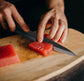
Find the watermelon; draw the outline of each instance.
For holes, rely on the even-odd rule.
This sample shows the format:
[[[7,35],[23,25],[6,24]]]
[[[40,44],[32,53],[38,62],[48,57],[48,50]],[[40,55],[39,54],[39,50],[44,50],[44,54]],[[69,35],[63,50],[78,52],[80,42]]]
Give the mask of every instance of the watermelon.
[[[45,42],[40,43],[36,41],[34,42],[29,44],[29,48],[30,48],[35,51],[43,55],[44,56],[46,56],[50,54],[50,53],[53,49],[53,45],[49,43]]]
[[[11,44],[4,46],[0,47],[0,67],[1,67],[13,64],[20,62],[20,61],[18,57],[12,44]]]

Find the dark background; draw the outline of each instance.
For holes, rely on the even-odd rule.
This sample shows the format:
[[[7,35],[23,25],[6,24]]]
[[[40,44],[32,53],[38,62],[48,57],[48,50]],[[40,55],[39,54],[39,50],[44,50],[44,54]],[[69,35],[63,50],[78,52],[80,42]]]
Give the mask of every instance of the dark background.
[[[41,15],[48,11],[48,9],[47,9],[45,0],[6,0],[14,4],[21,15],[24,19],[26,23],[27,23],[31,30],[37,30]],[[64,0],[65,4],[65,12],[68,22],[68,26],[69,28],[73,28],[83,33],[84,33],[84,0],[79,0],[81,1],[77,0]],[[4,29],[0,26],[0,38],[11,35],[16,34],[14,33],[13,33],[8,30],[4,31],[6,30],[2,30]]]
[[[65,2],[65,13],[67,17],[68,21],[68,23],[69,27],[73,28],[80,31],[80,32],[84,33],[84,0],[64,0]]]

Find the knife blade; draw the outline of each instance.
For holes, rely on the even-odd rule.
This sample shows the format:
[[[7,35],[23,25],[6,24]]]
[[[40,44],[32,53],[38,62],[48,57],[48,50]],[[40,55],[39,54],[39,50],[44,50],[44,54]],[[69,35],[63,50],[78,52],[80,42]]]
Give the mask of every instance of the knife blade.
[[[72,51],[61,45],[45,37],[44,36],[44,40],[42,41],[50,43],[54,46],[54,50],[62,53],[74,56],[76,56],[76,54],[72,52]],[[16,25],[16,28],[15,33],[19,34],[33,41],[36,41],[37,40],[37,36],[36,33],[32,32],[34,31],[25,32],[21,29],[19,25]]]

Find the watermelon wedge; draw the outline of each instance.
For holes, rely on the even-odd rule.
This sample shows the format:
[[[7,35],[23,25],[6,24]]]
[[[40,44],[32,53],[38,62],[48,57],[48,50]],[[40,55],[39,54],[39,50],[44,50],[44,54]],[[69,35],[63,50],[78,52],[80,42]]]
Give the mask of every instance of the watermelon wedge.
[[[0,67],[1,67],[13,64],[20,62],[20,61],[18,57],[12,44],[11,44],[4,46],[0,47]]]
[[[33,50],[43,55],[44,56],[46,56],[50,54],[50,53],[53,49],[53,45],[49,43],[45,42],[40,43],[36,41],[34,42],[29,44],[29,47]]]

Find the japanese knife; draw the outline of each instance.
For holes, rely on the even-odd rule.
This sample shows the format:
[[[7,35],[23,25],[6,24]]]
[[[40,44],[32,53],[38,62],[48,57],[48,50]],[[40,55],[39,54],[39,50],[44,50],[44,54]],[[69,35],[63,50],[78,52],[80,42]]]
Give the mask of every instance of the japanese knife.
[[[62,53],[74,56],[75,56],[77,55],[73,53],[73,52],[61,45],[45,37],[44,38],[43,42],[44,41],[50,43],[54,46],[54,50]],[[31,31],[27,32],[24,32],[19,25],[16,25],[16,28],[15,33],[19,34],[31,40],[32,41],[36,41],[37,40],[37,36],[35,32]]]

